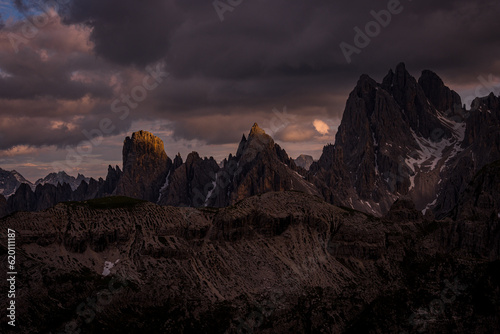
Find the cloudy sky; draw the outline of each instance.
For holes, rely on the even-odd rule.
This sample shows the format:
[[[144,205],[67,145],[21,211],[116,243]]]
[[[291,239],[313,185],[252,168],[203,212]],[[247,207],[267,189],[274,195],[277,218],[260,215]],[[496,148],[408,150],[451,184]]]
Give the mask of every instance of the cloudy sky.
[[[340,2],[321,0],[306,1],[264,0],[148,0],[54,0],[50,1],[0,0],[0,168],[18,171],[32,181],[57,169],[63,169],[74,175],[79,172],[92,177],[105,176],[108,164],[121,165],[121,150],[124,137],[139,129],[150,131],[164,140],[166,153],[172,157],[179,151],[184,158],[191,150],[221,160],[235,151],[242,134],[247,133],[255,121],[294,157],[305,152],[318,159],[323,145],[332,142],[341,118],[347,97],[361,74],[366,73],[378,81],[402,60],[411,73],[418,77],[423,69],[432,69],[468,103],[472,97],[500,91],[500,3],[496,0],[462,1],[405,0]]]

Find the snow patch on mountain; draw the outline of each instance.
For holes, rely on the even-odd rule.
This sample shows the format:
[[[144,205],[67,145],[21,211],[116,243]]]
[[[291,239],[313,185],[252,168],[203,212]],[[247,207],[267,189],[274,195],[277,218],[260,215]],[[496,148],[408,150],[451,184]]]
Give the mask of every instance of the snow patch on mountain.
[[[107,276],[111,273],[111,269],[121,260],[119,259],[118,259],[114,262],[105,261],[103,270],[102,275],[103,276]]]
[[[169,184],[169,179],[171,171],[169,170],[168,174],[167,174],[165,182],[161,188],[160,187],[159,196],[157,202],[157,204],[160,203],[161,197],[162,197],[162,193],[168,188]]]
[[[437,111],[438,116],[437,116],[443,126],[449,129],[454,134],[449,138],[442,138],[438,141],[435,141],[419,136],[411,129],[411,133],[418,147],[418,149],[410,153],[408,157],[405,159],[405,163],[411,171],[410,178],[410,190],[415,187],[415,178],[418,173],[423,172],[429,172],[435,169],[444,158],[445,160],[441,167],[441,169],[445,167],[448,161],[454,157],[463,150],[461,145],[465,137],[465,130],[466,126],[465,122],[455,122],[446,118]]]
[[[28,180],[15,170],[9,171],[4,170],[0,168],[0,194],[7,198],[14,194],[20,185],[24,183],[28,185],[34,190],[34,185]]]
[[[218,173],[215,173],[215,179],[216,180],[212,181],[212,185],[211,189],[207,192],[207,195],[204,204],[205,208],[208,204],[208,202],[212,194],[216,188],[218,176]]]
[[[427,211],[428,210],[433,206],[435,205],[438,199],[437,197],[436,197],[433,202],[432,202],[428,204],[427,205],[422,211],[423,215],[424,213],[424,216]]]

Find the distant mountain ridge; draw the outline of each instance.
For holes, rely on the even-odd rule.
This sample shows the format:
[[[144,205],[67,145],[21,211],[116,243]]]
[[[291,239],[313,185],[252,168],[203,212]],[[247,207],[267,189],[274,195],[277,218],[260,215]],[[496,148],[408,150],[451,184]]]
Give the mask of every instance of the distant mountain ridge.
[[[47,184],[57,185],[58,183],[62,185],[65,183],[69,184],[72,190],[76,190],[82,181],[89,183],[90,179],[79,173],[76,178],[67,174],[66,172],[62,171],[56,173],[52,173],[48,174],[45,178],[38,179],[35,183],[35,187],[40,184],[42,185]]]
[[[90,179],[79,173],[76,178],[67,174],[66,172],[62,171],[50,173],[46,177],[38,179],[34,184],[28,180],[18,172],[14,170],[9,172],[0,168],[0,195],[7,197],[15,193],[21,184],[27,184],[33,190],[39,185],[51,184],[57,186],[58,184],[62,185],[66,182],[70,186],[72,190],[76,190],[82,181],[89,183]]]
[[[301,154],[295,159],[294,160],[295,164],[300,167],[306,169],[304,170],[309,170],[310,167],[314,161],[313,157],[309,155]]]
[[[190,153],[184,161],[179,154],[172,160],[165,152],[163,140],[146,131],[136,132],[125,139],[123,149],[123,170],[109,166],[106,179],[89,179],[79,175],[76,179],[64,173],[51,174],[34,185],[20,186],[19,175],[9,174],[3,192],[9,194],[7,200],[0,202],[4,212],[45,209],[61,201],[90,199],[110,195],[123,195],[164,205],[200,207],[223,207],[232,205],[248,197],[272,191],[294,190],[318,196],[333,204],[351,208],[378,216],[384,216],[398,198],[410,198],[420,212],[444,217],[451,215],[467,185],[482,167],[500,159],[500,98],[494,95],[475,99],[470,110],[462,106],[460,96],[445,85],[438,75],[426,69],[418,80],[411,76],[402,62],[378,83],[366,75],[362,75],[350,95],[333,145],[326,145],[320,158],[313,163],[310,156],[303,155],[297,159],[298,164],[255,123],[247,136],[243,135],[236,153],[218,164],[213,158],[202,158],[195,152]]]
[[[24,183],[29,185],[31,187],[35,186],[31,182],[24,178],[21,174],[14,170],[12,171],[7,171],[0,168],[0,195],[3,195],[4,197],[8,197],[13,194],[14,194],[17,189],[20,185]]]

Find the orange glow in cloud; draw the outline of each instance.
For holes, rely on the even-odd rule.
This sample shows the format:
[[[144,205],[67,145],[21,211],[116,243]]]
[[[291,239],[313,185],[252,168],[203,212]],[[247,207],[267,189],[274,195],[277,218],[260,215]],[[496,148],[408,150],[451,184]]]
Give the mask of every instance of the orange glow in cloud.
[[[325,122],[321,120],[315,119],[313,123],[314,126],[316,130],[317,131],[321,134],[324,135],[328,134],[330,128],[329,127]]]
[[[24,145],[19,145],[6,150],[0,150],[0,157],[11,157],[23,155],[29,155],[37,152],[39,150],[36,148]]]

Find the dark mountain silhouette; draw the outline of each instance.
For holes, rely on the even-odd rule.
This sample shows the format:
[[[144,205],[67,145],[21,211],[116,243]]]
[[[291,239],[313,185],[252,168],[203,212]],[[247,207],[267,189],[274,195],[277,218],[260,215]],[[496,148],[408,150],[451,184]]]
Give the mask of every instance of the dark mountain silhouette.
[[[50,174],[36,188],[17,173],[2,171],[4,177],[0,179],[8,198],[1,211],[2,215],[19,210],[42,210],[62,201],[84,200],[113,195],[123,195],[164,205],[202,207],[223,207],[237,203],[247,197],[273,191],[294,190],[316,195],[333,204],[351,208],[379,216],[386,214],[397,199],[404,197],[414,201],[417,210],[440,217],[451,216],[461,195],[476,173],[485,165],[500,159],[500,98],[493,95],[475,99],[470,110],[465,109],[458,94],[448,88],[434,72],[425,70],[418,80],[411,76],[402,62],[379,83],[363,74],[350,95],[333,145],[326,145],[319,160],[314,163],[304,157],[304,166],[311,163],[309,170],[297,165],[279,145],[255,123],[247,136],[243,135],[237,151],[219,164],[212,158],[202,158],[195,152],[190,153],[184,162],[179,154],[172,160],[167,156],[161,139],[145,131],[138,131],[125,139],[123,149],[123,169],[109,167],[106,179],[73,178],[61,173]],[[29,186],[19,187],[24,182]]]

